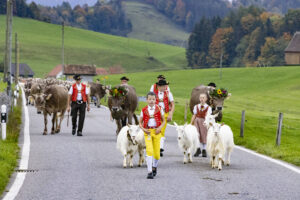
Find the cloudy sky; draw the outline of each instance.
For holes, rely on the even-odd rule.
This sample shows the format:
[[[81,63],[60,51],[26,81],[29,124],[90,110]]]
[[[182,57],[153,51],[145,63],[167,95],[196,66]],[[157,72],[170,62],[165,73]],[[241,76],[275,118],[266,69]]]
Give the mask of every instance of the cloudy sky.
[[[29,3],[33,1],[38,4],[49,6],[52,6],[61,5],[63,1],[67,1],[68,2],[74,7],[74,6],[79,4],[82,5],[86,3],[89,5],[93,5],[98,1],[96,0],[28,0],[25,2]]]

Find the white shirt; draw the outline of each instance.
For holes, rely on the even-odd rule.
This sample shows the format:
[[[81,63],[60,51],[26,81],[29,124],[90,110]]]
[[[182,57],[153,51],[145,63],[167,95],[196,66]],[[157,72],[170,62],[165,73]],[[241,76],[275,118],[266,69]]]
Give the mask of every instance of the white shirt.
[[[160,100],[158,105],[164,110],[165,110],[165,106],[163,101],[164,97],[164,92],[160,92],[159,90],[158,95],[159,100]],[[174,100],[173,96],[171,92],[170,91],[168,97],[169,95],[169,102],[173,102]]]
[[[82,89],[82,83],[78,84],[76,84],[77,89],[78,91],[77,100],[80,101],[82,100],[81,87]],[[74,86],[70,87],[68,94],[71,95],[73,94],[73,87]],[[86,88],[86,91],[85,92],[87,96],[89,94],[89,90],[87,86]]]
[[[156,127],[157,125],[155,119],[150,117],[149,121],[148,122],[148,127]],[[148,104],[148,112],[150,116],[153,116],[155,111],[155,105],[152,107],[151,108]],[[163,118],[164,115],[164,111],[162,109],[160,111]],[[141,111],[140,117],[143,117],[143,112]]]
[[[209,114],[212,114],[212,110],[210,106],[207,106],[209,105],[205,103],[203,106],[204,106],[203,110],[204,110],[208,107],[209,107],[207,111],[206,116],[209,112]],[[195,116],[197,113],[197,107],[198,105],[198,109],[201,110],[201,104],[198,104],[194,106],[193,113]]]
[[[154,84],[153,84],[150,89],[150,92],[154,92]],[[167,91],[171,92],[170,91],[170,87],[168,86],[167,86]]]

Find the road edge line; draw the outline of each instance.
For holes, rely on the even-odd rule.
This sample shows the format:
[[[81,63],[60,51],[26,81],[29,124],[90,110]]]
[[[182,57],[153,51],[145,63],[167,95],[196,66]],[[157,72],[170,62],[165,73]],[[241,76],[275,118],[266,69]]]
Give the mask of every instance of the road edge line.
[[[29,119],[28,108],[26,105],[25,94],[23,89],[21,86],[22,92],[22,101],[24,114],[25,118],[24,131],[24,140],[22,150],[21,158],[20,162],[19,169],[23,170],[27,170],[28,168],[29,159],[30,151],[30,143],[29,124]],[[24,182],[27,173],[25,172],[18,172],[14,181],[8,192],[6,194],[2,200],[11,200],[15,199],[19,192]]]

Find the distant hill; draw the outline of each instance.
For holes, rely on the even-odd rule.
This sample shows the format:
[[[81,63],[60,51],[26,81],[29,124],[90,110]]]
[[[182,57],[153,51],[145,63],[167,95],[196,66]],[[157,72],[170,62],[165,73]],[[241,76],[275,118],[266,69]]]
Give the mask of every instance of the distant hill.
[[[189,35],[181,26],[177,25],[170,19],[158,11],[153,5],[147,4],[143,2],[133,1],[125,1],[123,4],[127,19],[128,17],[132,24],[132,31],[126,36],[133,38],[162,43],[180,46],[185,46]]]
[[[65,32],[65,64],[95,64],[99,67],[108,68],[112,66],[122,66],[125,72],[149,71],[175,69],[182,69],[187,66],[185,55],[185,49],[177,47],[156,43],[98,33],[96,32],[70,27],[66,27]],[[61,26],[33,20],[14,17],[13,22],[13,33],[17,32],[20,44],[20,63],[27,63],[33,70],[37,76],[42,77],[49,73],[56,65],[61,64]],[[4,58],[5,34],[5,30],[0,28],[0,58]],[[5,16],[0,15],[0,27],[5,27]]]

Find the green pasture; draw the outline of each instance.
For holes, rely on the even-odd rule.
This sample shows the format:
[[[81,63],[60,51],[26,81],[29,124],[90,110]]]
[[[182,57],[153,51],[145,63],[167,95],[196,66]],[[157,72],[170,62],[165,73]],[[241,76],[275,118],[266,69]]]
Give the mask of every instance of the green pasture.
[[[162,43],[170,44],[178,46],[184,46],[188,39],[189,35],[188,33],[184,31],[184,28],[177,25],[170,19],[165,16],[158,11],[155,7],[149,4],[141,2],[135,1],[124,1],[123,4],[127,19],[128,17],[131,21],[133,26],[132,31],[128,35],[128,37],[133,38]]]
[[[223,115],[223,121],[231,126],[235,137],[235,143],[246,147],[275,158],[281,159],[294,164],[300,166],[300,85],[300,67],[271,67],[266,68],[235,68],[223,69],[222,74],[222,79],[220,79],[220,73],[219,69],[184,70],[157,72],[133,73],[124,74],[130,78],[129,83],[135,87],[139,96],[144,96],[149,91],[150,87],[156,80],[157,75],[164,74],[170,83],[170,87],[175,99],[176,106],[173,120],[180,124],[184,124],[184,110],[186,101],[188,101],[193,87],[211,82],[215,82],[217,86],[227,88],[232,95],[229,99],[225,101]],[[281,143],[280,147],[275,147],[276,132],[279,112],[283,112],[283,125]],[[246,110],[246,118],[244,138],[239,137],[241,117],[242,110]],[[121,75],[110,75],[105,83],[113,85],[118,84]],[[188,123],[192,115],[188,110]],[[140,110],[146,103],[140,103]]]
[[[113,36],[71,27],[65,27],[65,64],[94,64],[98,67],[108,68],[116,65],[120,65],[124,68],[125,72],[150,71],[157,70],[182,69],[186,66],[185,53],[185,49],[173,46],[139,40],[129,38]],[[34,71],[37,77],[43,77],[49,73],[56,65],[61,64],[61,26],[28,19],[13,17],[13,33],[17,32],[20,45],[20,62],[28,64]],[[5,28],[1,28],[0,31],[0,58],[4,57],[5,37]],[[5,27],[5,15],[0,15],[0,26]],[[14,53],[13,55],[13,63],[14,61]]]

